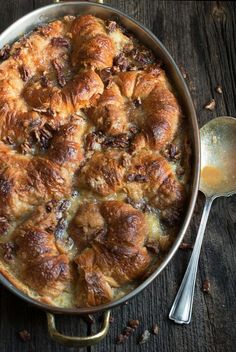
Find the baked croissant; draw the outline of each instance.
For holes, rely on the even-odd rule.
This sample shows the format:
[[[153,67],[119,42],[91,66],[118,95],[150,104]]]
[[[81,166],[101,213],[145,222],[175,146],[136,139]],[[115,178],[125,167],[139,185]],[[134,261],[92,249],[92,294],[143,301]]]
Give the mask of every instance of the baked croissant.
[[[89,110],[88,114],[97,127],[102,130],[107,134],[118,134],[126,132],[131,126],[135,125],[141,133],[136,136],[134,144],[136,148],[141,148],[147,145],[156,150],[159,150],[164,147],[166,143],[172,140],[177,129],[181,114],[177,100],[171,91],[165,74],[163,70],[154,68],[146,71],[140,71],[122,72],[110,79],[109,87],[104,92],[104,93],[96,103],[94,107]]]
[[[150,262],[151,258],[144,245],[147,234],[147,228],[144,216],[142,212],[135,209],[130,205],[117,201],[107,201],[100,204],[87,204],[81,208],[75,217],[71,234],[81,249],[87,243],[87,247],[78,255],[75,261],[78,265],[79,271],[78,292],[76,300],[76,304],[80,306],[102,304],[112,299],[112,287],[118,287],[123,284],[132,282],[143,275]],[[81,248],[81,242],[83,243]]]
[[[56,205],[50,211],[48,214],[45,207],[39,207],[32,215],[32,217],[25,221],[14,233],[15,243],[17,247],[16,261],[18,262],[20,275],[30,288],[35,289],[39,294],[51,297],[58,296],[61,292],[65,290],[69,283],[70,277],[69,261],[67,255],[60,253],[56,245],[55,236],[56,227],[60,218]]]
[[[185,198],[185,190],[183,186],[178,180],[173,172],[169,163],[159,153],[143,150],[131,156],[126,152],[111,150],[104,152],[95,152],[89,161],[81,169],[78,180],[81,187],[86,187],[103,196],[107,196],[120,191],[126,192],[128,196],[136,202],[146,198],[156,207],[162,210],[166,208],[172,209],[173,213],[177,219],[180,218]],[[170,210],[168,216],[172,216]]]

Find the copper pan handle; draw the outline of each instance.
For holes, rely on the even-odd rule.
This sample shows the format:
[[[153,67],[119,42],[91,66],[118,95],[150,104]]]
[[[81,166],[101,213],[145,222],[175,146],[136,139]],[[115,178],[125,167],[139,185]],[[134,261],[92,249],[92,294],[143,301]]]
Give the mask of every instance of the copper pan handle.
[[[68,1],[74,1],[72,0],[53,0],[54,3],[58,3]],[[84,0],[86,1],[90,1],[100,3],[102,4],[103,2],[103,0]],[[80,1],[84,1],[82,0],[77,0]]]
[[[104,313],[104,314],[102,326],[101,330],[97,333],[93,335],[89,336],[80,337],[68,336],[62,334],[57,331],[55,324],[55,317],[52,313],[46,312],[47,317],[48,331],[51,338],[58,343],[65,346],[70,347],[81,347],[90,346],[96,344],[104,338],[108,332],[109,328],[110,309]]]

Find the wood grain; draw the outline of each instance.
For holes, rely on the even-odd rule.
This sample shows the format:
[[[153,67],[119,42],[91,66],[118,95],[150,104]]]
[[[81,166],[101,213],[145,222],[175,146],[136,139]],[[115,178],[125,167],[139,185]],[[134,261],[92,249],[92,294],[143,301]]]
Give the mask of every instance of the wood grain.
[[[215,200],[208,223],[200,260],[192,322],[189,326],[178,326],[168,320],[168,313],[184,273],[191,252],[179,250],[169,265],[150,286],[126,305],[115,308],[112,312],[115,321],[111,325],[109,334],[105,340],[98,345],[87,350],[94,352],[126,351],[195,352],[234,352],[236,342],[235,326],[236,318],[236,302],[235,298],[236,286],[235,276],[236,228],[236,196],[226,199]],[[235,102],[236,92],[236,8],[234,2],[196,1],[116,0],[104,1],[138,20],[154,32],[167,48],[178,65],[187,72],[186,80],[194,101],[200,126],[212,118],[222,115],[236,116],[236,106]],[[0,352],[38,351],[60,352],[69,350],[52,342],[47,335],[45,314],[30,307],[1,287],[0,292]],[[1,31],[18,18],[35,8],[48,4],[48,0],[1,0],[0,5]],[[84,334],[99,328],[99,323],[91,327],[75,317],[57,317],[58,329],[68,334]],[[140,326],[130,338],[122,345],[115,345],[115,339],[126,325],[129,319],[140,319]],[[204,198],[200,194],[196,207],[194,216],[185,240],[193,242],[198,228],[203,206]],[[149,342],[137,346],[137,338],[146,329],[150,329],[155,322],[159,327],[159,335],[151,335]],[[31,341],[24,343],[20,341],[17,332],[24,329],[31,331]],[[201,285],[207,277],[212,285],[210,295],[203,294]],[[216,108],[214,112],[206,111],[203,107],[212,98],[216,99]],[[218,85],[222,86],[223,94],[221,95],[215,90]]]

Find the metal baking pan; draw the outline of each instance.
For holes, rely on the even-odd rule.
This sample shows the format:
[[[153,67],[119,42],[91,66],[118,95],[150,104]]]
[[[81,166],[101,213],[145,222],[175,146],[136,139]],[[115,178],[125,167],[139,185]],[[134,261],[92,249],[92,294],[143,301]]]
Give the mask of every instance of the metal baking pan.
[[[141,42],[148,47],[163,61],[166,72],[177,93],[179,101],[181,105],[185,115],[188,119],[190,136],[192,145],[192,175],[190,188],[191,192],[188,205],[181,227],[174,243],[159,267],[143,282],[129,293],[123,297],[109,303],[94,307],[82,308],[60,308],[47,305],[36,301],[21,292],[8,281],[4,276],[0,274],[0,282],[9,290],[27,302],[45,311],[47,315],[48,327],[49,333],[52,339],[64,345],[72,347],[79,347],[92,345],[103,339],[107,334],[109,327],[109,323],[110,309],[127,301],[139,293],[155,279],[166,266],[173,257],[183,238],[192,216],[198,192],[200,168],[200,144],[198,124],[194,107],[189,91],[181,74],[176,64],[162,43],[147,29],[144,26],[120,11],[109,6],[101,4],[102,0],[97,3],[76,1],[70,2],[66,1],[55,0],[53,4],[38,9],[26,15],[8,27],[0,36],[0,47],[14,42],[24,34],[29,32],[38,25],[42,23],[46,23],[66,15],[71,15],[92,14],[104,19],[116,18],[118,22],[134,34]],[[81,315],[93,313],[104,311],[103,323],[101,330],[96,335],[81,337],[72,337],[63,335],[56,331],[54,314],[68,314]]]

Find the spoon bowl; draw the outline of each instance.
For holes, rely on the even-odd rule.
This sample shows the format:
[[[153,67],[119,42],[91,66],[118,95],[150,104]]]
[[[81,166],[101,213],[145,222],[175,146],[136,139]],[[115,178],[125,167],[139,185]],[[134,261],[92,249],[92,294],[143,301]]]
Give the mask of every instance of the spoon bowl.
[[[206,197],[210,197],[214,196],[214,198],[221,196],[228,196],[236,192],[236,119],[232,117],[219,117],[212,120],[202,127],[200,131],[201,145],[201,167],[200,190],[204,193]]]
[[[169,316],[170,319],[179,324],[190,324],[192,311],[194,292],[199,258],[204,234],[207,221],[213,200],[218,197],[223,196],[229,196],[236,193],[236,119],[231,117],[219,117],[212,120],[200,129],[201,149],[201,166],[200,189],[206,196],[206,200],[201,221],[195,243],[191,257],[182,282],[171,309]]]

